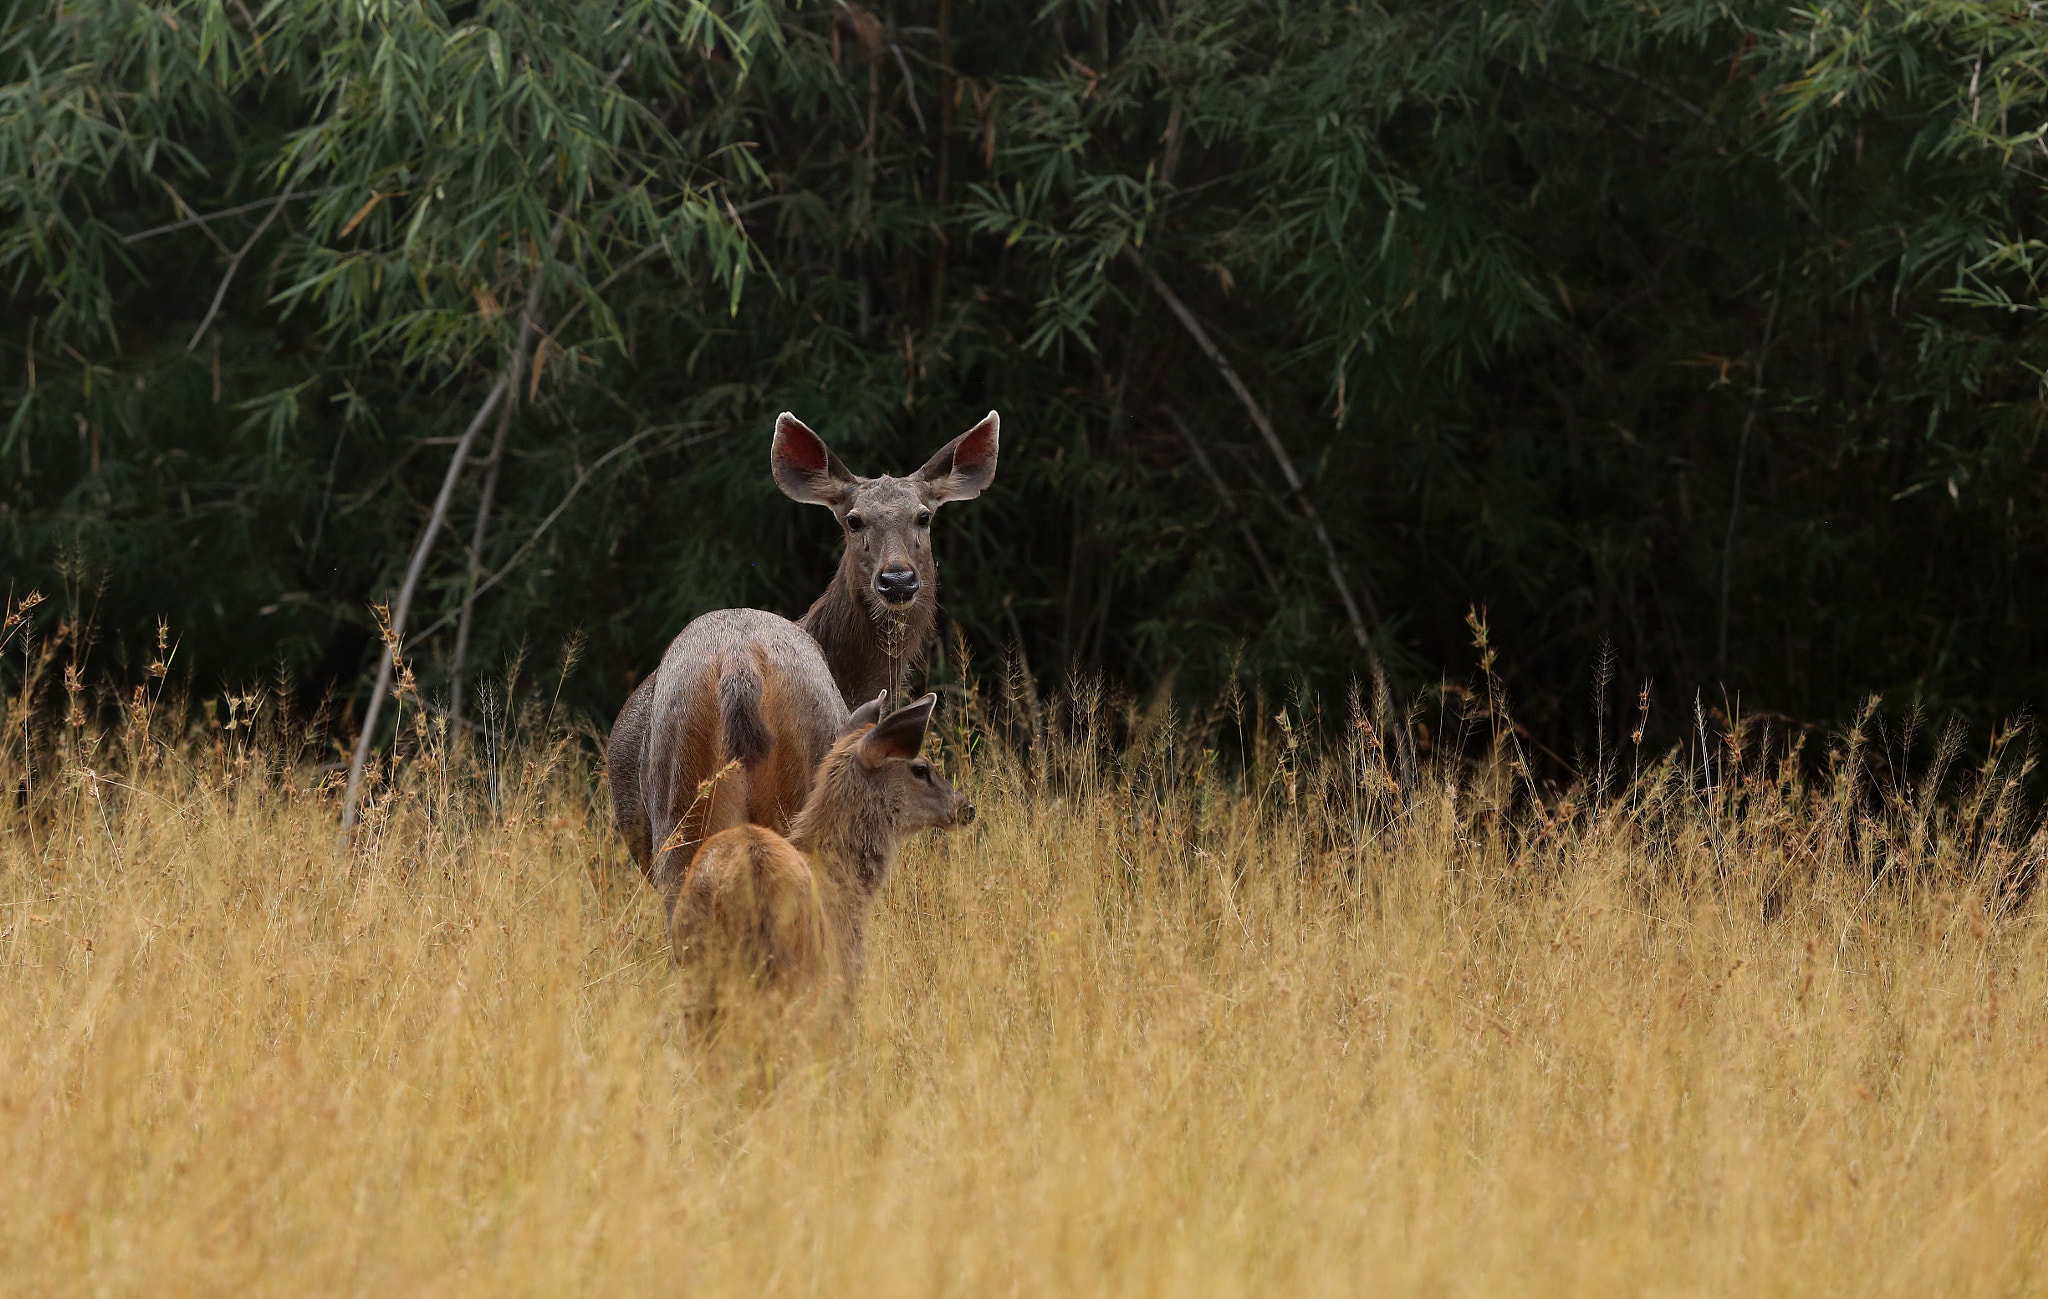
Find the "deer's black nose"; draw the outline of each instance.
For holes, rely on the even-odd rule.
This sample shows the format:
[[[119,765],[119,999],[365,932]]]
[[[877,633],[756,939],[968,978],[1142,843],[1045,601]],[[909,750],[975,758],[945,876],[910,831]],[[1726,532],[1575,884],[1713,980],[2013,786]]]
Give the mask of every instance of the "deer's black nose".
[[[875,579],[876,591],[888,602],[894,604],[905,603],[915,598],[919,588],[919,581],[916,572],[908,567],[892,567],[882,570]]]

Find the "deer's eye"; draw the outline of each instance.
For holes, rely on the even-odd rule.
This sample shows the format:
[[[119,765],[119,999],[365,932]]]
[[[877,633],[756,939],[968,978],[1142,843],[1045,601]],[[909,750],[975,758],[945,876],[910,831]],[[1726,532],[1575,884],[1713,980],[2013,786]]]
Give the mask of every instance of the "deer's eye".
[[[917,526],[922,527],[926,527],[930,526],[931,518],[931,514],[929,510],[921,510],[916,519]]]
[[[846,525],[851,532],[860,532],[865,526],[865,520],[857,514],[851,514],[846,515]]]
[[[913,775],[929,784],[932,776],[930,765],[922,760],[913,764],[911,768]]]

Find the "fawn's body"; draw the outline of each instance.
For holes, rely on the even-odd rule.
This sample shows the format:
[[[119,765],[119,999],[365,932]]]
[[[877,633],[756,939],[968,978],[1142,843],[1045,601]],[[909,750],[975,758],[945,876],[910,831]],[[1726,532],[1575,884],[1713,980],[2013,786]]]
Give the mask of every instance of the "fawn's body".
[[[928,696],[873,723],[880,699],[851,714],[847,733],[829,750],[787,838],[759,824],[734,825],[705,839],[689,866],[669,919],[673,957],[686,972],[692,1015],[701,1029],[713,1026],[737,999],[797,1010],[851,996],[860,971],[866,910],[885,879],[901,839],[922,829],[971,821],[975,809],[918,753],[936,696]]]
[[[670,644],[659,667],[633,691],[613,727],[606,754],[616,825],[633,856],[669,906],[696,845],[707,835],[745,820],[781,831],[804,803],[812,774],[853,702],[900,690],[933,625],[937,582],[930,541],[931,515],[941,503],[974,498],[993,478],[997,462],[999,421],[994,411],[907,478],[864,479],[851,474],[816,434],[787,413],[778,418],[771,454],[771,471],[787,496],[833,509],[846,541],[845,554],[832,582],[798,624],[761,611],[732,610],[697,618]],[[721,673],[748,659],[775,662],[781,686],[764,673],[761,774],[742,794],[716,782],[700,803],[699,788],[740,754],[719,748]],[[791,637],[803,637],[813,653],[801,654]]]

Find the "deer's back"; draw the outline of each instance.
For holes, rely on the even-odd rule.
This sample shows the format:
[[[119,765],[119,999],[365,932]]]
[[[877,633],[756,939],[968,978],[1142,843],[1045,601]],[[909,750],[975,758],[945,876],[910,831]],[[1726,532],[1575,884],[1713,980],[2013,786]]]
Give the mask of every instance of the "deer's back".
[[[848,713],[816,642],[793,622],[762,610],[720,610],[695,619],[671,642],[654,677],[636,692],[620,715],[612,747],[614,813],[629,844],[646,843],[647,854],[634,853],[666,901],[672,901],[697,842],[724,828],[748,822],[783,830],[806,800],[814,770],[829,749]],[[733,768],[721,744],[720,680],[736,670],[759,674],[758,718],[768,737],[764,755],[741,771]],[[638,763],[615,753],[623,745],[638,750]],[[617,773],[629,767],[631,780],[622,783]]]

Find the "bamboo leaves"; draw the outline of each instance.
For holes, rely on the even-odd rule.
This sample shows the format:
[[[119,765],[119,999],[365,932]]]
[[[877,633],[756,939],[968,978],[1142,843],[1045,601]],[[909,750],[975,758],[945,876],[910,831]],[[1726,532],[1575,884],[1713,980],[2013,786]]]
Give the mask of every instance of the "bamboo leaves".
[[[743,603],[794,611],[815,594],[819,547],[760,490],[760,411],[818,408],[863,462],[886,470],[965,409],[1028,403],[1002,506],[950,530],[948,612],[985,651],[1018,643],[1043,671],[1075,664],[1207,690],[1226,672],[1338,682],[1369,667],[1358,629],[1398,682],[1463,670],[1467,605],[1486,604],[1530,718],[1572,715],[1602,638],[1617,645],[1622,671],[1685,685],[1725,677],[1794,715],[1849,710],[1870,681],[1916,681],[1984,708],[2041,679],[2032,605],[2048,523],[2039,466],[2047,286],[2037,214],[2048,91],[2048,23],[2018,0],[1765,3],[1294,3],[801,5],[712,0],[48,3],[0,19],[0,269],[14,312],[0,327],[0,523],[28,569],[81,562],[109,574],[108,609],[216,627],[202,660],[267,671],[273,649],[360,702],[369,604],[388,601],[447,479],[446,448],[511,369],[492,471],[458,471],[441,524],[479,553],[424,557],[410,623],[470,627],[455,661],[414,659],[429,692],[510,654],[535,627],[592,629],[584,703],[605,713],[648,651],[698,610]],[[1771,385],[1735,384],[1770,334]],[[521,304],[537,289],[542,310],[520,365]],[[277,609],[275,641],[247,635],[248,610]],[[1132,249],[1161,274],[1186,319],[1148,282]]]

